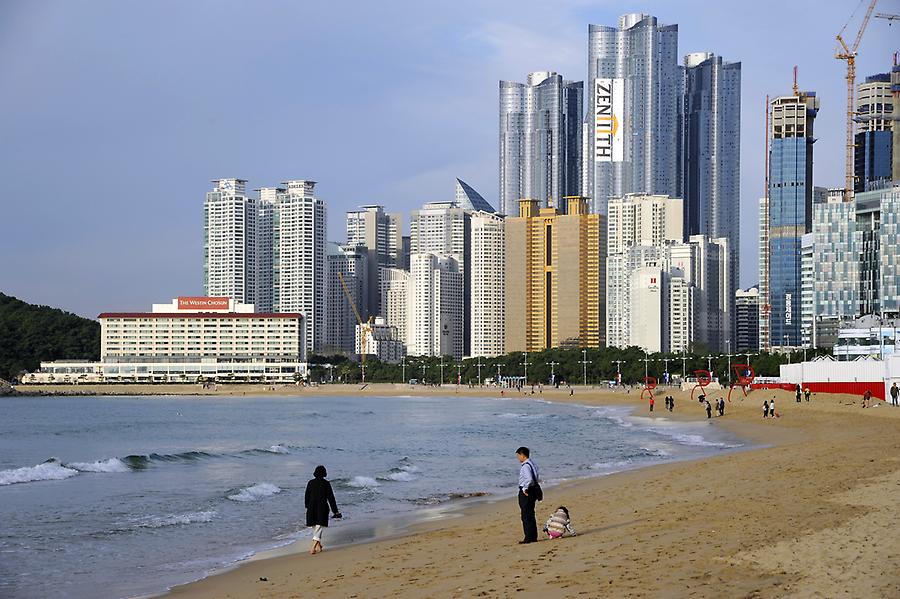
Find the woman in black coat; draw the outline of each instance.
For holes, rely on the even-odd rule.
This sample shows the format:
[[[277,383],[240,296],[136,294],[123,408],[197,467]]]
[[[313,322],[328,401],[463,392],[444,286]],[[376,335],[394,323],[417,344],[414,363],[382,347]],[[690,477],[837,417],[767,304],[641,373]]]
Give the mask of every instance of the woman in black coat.
[[[306,520],[306,525],[314,528],[313,544],[310,553],[315,554],[323,550],[321,539],[324,528],[328,526],[329,518],[329,505],[334,518],[341,518],[342,514],[338,510],[330,482],[326,480],[327,472],[324,466],[320,465],[314,469],[314,478],[308,482],[305,494],[305,506],[307,511]]]

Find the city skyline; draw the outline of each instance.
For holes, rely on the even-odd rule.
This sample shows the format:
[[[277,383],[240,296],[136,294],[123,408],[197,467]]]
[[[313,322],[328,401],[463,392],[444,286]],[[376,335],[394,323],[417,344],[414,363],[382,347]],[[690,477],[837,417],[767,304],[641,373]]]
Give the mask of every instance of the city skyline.
[[[0,81],[19,92],[0,99],[0,126],[6,133],[0,163],[5,165],[7,227],[0,245],[6,259],[0,269],[3,291],[30,301],[58,306],[92,318],[111,305],[135,310],[151,299],[202,292],[202,206],[197,201],[215,178],[244,177],[254,185],[291,178],[316,180],[328,206],[327,240],[344,242],[344,213],[361,205],[378,204],[406,216],[424,202],[452,200],[451,182],[459,176],[497,206],[496,93],[498,80],[517,80],[530,71],[553,70],[575,80],[585,80],[588,24],[614,25],[622,13],[640,10],[679,27],[678,62],[689,52],[709,51],[742,64],[742,221],[752,227],[763,188],[764,96],[789,94],[792,64],[799,64],[800,89],[815,89],[823,103],[816,124],[815,186],[841,186],[843,147],[844,65],[833,58],[834,37],[855,7],[834,2],[777,8],[791,13],[778,20],[766,19],[767,6],[650,3],[638,6],[570,2],[551,7],[518,4],[512,12],[465,2],[446,7],[356,5],[354,20],[344,19],[340,8],[277,6],[158,5],[154,8],[128,3],[109,7],[75,2],[55,4],[7,3],[0,10]],[[891,28],[877,20],[870,24],[858,58],[858,80],[890,69]],[[750,230],[741,241],[741,288],[757,282],[757,236]],[[302,95],[310,78],[345,90],[349,81],[359,84],[355,93]],[[241,45],[212,44],[233,21],[242,23]],[[271,25],[292,17],[298,29],[273,34]],[[351,109],[365,121],[362,133],[348,134],[360,121],[344,116]],[[390,141],[386,152],[351,140]],[[336,26],[348,33],[337,41],[324,38]],[[363,62],[354,66],[353,51],[367,44]],[[264,82],[293,93],[263,93]],[[790,54],[774,43],[791,35]],[[321,50],[307,56],[301,39]],[[751,35],[766,23],[766,41]],[[297,82],[284,74],[303,71]]]

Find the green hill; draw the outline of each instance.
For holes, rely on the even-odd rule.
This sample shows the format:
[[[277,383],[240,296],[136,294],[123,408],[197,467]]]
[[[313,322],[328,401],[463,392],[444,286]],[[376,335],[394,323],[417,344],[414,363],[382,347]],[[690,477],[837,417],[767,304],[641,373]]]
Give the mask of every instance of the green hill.
[[[40,361],[63,359],[85,359],[98,360],[100,348],[100,323],[55,308],[30,304],[0,292],[0,378],[11,380],[19,376],[22,371],[32,371],[38,369]]]

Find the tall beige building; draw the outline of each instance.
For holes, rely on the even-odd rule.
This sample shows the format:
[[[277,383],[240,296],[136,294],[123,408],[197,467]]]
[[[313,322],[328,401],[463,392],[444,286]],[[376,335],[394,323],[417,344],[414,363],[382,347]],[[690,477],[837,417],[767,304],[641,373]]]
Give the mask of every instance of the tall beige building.
[[[564,198],[565,211],[555,208],[540,208],[537,200],[521,199],[519,217],[507,217],[505,244],[506,263],[505,352],[538,351],[552,347],[602,347],[605,343],[604,324],[605,224],[601,215],[589,213],[589,199],[578,196]]]
[[[504,216],[482,211],[477,211],[471,215],[471,266],[469,274],[470,278],[471,310],[471,357],[494,357],[504,353],[504,323],[505,271]]]

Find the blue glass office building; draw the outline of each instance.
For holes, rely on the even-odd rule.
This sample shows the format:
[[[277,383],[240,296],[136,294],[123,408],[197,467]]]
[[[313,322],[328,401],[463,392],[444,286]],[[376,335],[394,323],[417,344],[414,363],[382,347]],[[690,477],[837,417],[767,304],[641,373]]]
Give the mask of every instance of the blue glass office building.
[[[813,123],[818,110],[818,100],[814,92],[801,92],[794,95],[775,98],[771,104],[772,115],[770,137],[769,196],[769,274],[770,342],[772,346],[796,347],[802,345],[801,319],[801,238],[812,229],[813,183]]]

